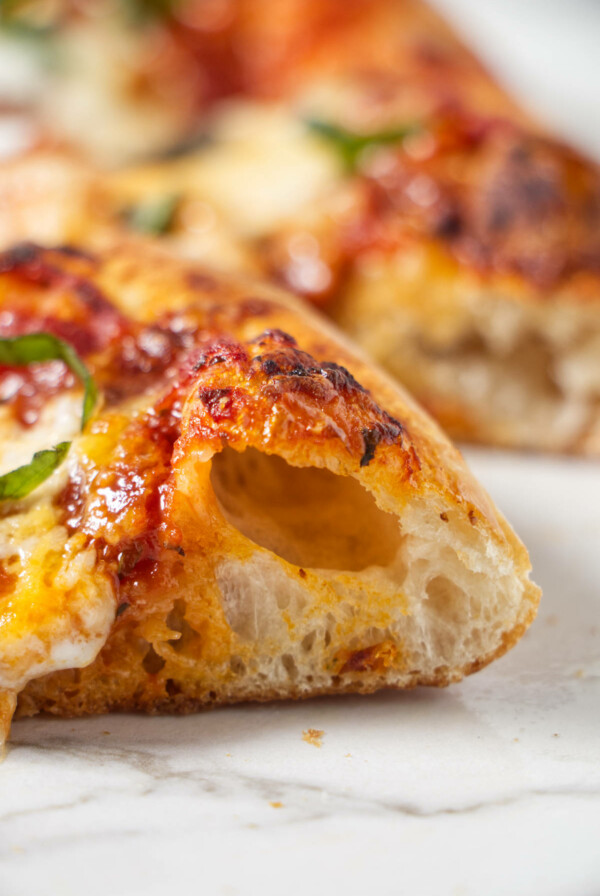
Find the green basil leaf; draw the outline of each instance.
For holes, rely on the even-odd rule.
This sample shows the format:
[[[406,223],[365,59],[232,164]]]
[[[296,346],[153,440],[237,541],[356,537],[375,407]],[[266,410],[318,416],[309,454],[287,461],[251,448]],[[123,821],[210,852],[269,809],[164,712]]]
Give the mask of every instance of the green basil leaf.
[[[25,497],[50,476],[53,471],[62,463],[70,447],[71,442],[62,442],[52,448],[39,451],[34,454],[31,462],[5,474],[0,477],[0,501],[7,500],[17,500]]]
[[[97,399],[97,388],[87,368],[73,347],[69,344],[49,333],[39,332],[11,338],[0,338],[0,364],[11,366],[25,366],[33,363],[51,360],[62,360],[84,384],[84,396],[81,423],[82,430],[94,410]],[[0,500],[17,500],[26,496],[50,476],[53,471],[62,463],[70,447],[71,442],[63,442],[51,448],[36,452],[29,463],[0,476]]]
[[[127,211],[125,215],[127,223],[134,229],[142,233],[152,235],[163,235],[171,229],[180,198],[177,194],[170,194],[165,196],[153,197],[145,200]]]
[[[43,332],[38,332],[12,338],[0,338],[0,363],[9,366],[25,366],[31,363],[53,360],[62,360],[82,382],[84,386],[84,396],[81,423],[82,430],[94,410],[97,399],[97,389],[92,377],[85,365],[73,347],[68,343],[49,333]]]
[[[318,119],[307,119],[306,124],[312,132],[328,141],[337,151],[341,157],[347,170],[353,172],[357,169],[361,155],[365,149],[372,146],[393,145],[401,142],[408,137],[418,132],[421,128],[416,124],[409,124],[386,130],[362,134],[350,131],[329,121]]]

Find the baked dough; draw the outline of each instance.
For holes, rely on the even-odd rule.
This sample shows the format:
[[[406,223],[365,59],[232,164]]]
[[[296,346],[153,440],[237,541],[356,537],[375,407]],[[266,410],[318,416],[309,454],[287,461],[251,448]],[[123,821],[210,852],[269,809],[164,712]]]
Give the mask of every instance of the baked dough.
[[[180,263],[141,240],[102,250],[46,249],[26,243],[0,255],[0,335],[5,338],[43,330],[70,342],[92,373],[102,398],[80,434],[81,388],[61,361],[0,371],[0,474],[28,461],[33,452],[72,439],[66,461],[25,498],[0,502],[0,654],[1,716],[7,729],[16,694],[21,716],[44,712],[65,716],[121,710],[182,712],[213,704],[374,690],[383,686],[446,685],[486,665],[517,642],[535,615],[540,591],[530,582],[527,552],[442,432],[396,385],[297,300],[272,287]]]

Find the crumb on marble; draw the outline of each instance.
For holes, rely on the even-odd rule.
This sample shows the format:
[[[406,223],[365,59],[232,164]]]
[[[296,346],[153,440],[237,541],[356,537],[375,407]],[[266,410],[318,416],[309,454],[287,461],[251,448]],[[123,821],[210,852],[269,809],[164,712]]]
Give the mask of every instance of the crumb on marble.
[[[580,668],[576,670],[575,675],[576,678],[581,678],[585,677],[585,673],[584,669]]]
[[[101,733],[104,735],[110,735],[110,731],[106,730],[105,730]]]
[[[559,734],[557,733],[555,733],[554,732],[553,737],[558,738],[559,736]]]
[[[352,754],[351,753],[347,753],[346,755],[345,753],[345,758],[352,758]]]
[[[278,809],[283,808],[283,803],[279,801],[270,801],[270,806],[275,809]]]
[[[519,738],[517,737],[513,738],[513,740],[516,744],[517,743],[519,742],[519,739]]]
[[[325,733],[323,730],[310,728],[304,731],[303,730],[302,738],[304,741],[316,747],[320,748],[322,745],[322,739]]]

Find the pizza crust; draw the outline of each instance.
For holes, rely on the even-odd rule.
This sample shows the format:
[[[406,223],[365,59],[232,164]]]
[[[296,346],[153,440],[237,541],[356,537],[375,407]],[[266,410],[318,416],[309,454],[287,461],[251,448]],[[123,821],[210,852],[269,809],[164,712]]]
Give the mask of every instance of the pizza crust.
[[[27,523],[41,503],[50,517],[67,506],[71,538],[84,539],[89,564],[78,577],[80,589],[111,583],[114,623],[96,658],[40,677],[31,655],[31,681],[19,692],[19,713],[73,715],[111,710],[186,711],[203,705],[430,684],[444,686],[480,668],[514,644],[534,617],[540,592],[529,580],[528,554],[440,430],[397,386],[295,299],[270,287],[179,264],[141,241],[90,255],[33,248],[4,256],[4,307],[20,295],[67,310],[91,295],[111,321],[116,313],[142,346],[164,334],[189,333],[179,360],[150,382],[142,367],[136,374],[142,391],[114,392],[122,377],[109,361],[112,343],[85,358],[105,390],[105,406],[73,444],[68,480],[11,507],[2,524]],[[81,618],[78,600],[65,586],[65,620]],[[53,271],[50,286],[41,273]]]

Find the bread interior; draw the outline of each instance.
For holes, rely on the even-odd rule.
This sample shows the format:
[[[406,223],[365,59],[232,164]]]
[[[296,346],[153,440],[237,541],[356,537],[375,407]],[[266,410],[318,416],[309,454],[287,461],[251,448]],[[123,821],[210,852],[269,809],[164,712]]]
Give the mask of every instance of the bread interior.
[[[170,587],[147,596],[144,615],[130,616],[126,609],[97,660],[85,669],[61,671],[31,682],[20,696],[20,712],[29,715],[41,709],[61,715],[124,709],[188,711],[202,705],[345,692],[368,692],[384,686],[444,685],[485,664],[515,641],[535,613],[537,590],[526,581],[526,562],[502,536],[492,540],[481,522],[456,503],[445,505],[432,493],[404,498],[371,488],[372,481],[362,471],[350,476],[311,466],[297,467],[280,457],[248,448],[240,453],[227,447],[208,460],[191,458],[181,487],[186,489],[185,505],[197,519],[188,522],[184,556],[175,557]]]
[[[379,509],[372,495],[351,477],[336,475],[326,469],[292,466],[276,455],[266,455],[250,447],[242,453],[226,448],[212,459],[211,482],[225,518],[252,541],[297,566],[334,570],[360,571],[370,566],[387,566],[391,564],[399,547],[401,538],[396,517]]]
[[[507,561],[507,545],[488,545],[478,526],[455,509],[440,512],[434,503],[421,499],[408,503],[400,515],[379,506],[375,497],[358,479],[315,467],[294,467],[282,458],[248,449],[240,453],[227,447],[212,459],[211,484],[225,520],[258,548],[249,557],[223,557],[216,572],[228,622],[242,641],[253,642],[264,652],[271,638],[282,639],[276,656],[261,658],[273,672],[294,670],[295,683],[330,685],[333,677],[328,671],[342,668],[340,657],[384,645],[394,657],[386,668],[363,670],[363,680],[387,674],[387,683],[402,683],[420,675],[432,680],[490,654],[501,645],[503,634],[515,626],[523,609],[523,585]]]
[[[514,447],[593,453],[600,451],[600,321],[597,311],[568,301],[516,301],[500,289],[478,289],[467,283],[431,279],[427,302],[421,301],[423,277],[414,277],[407,261],[373,267],[377,274],[366,269],[357,277],[335,315],[342,326],[430,409],[452,435]]]

